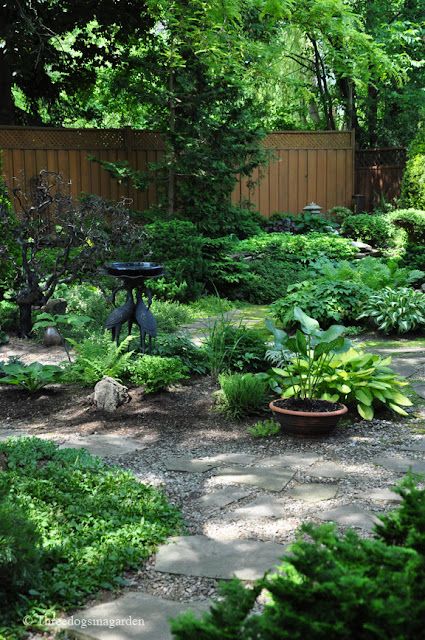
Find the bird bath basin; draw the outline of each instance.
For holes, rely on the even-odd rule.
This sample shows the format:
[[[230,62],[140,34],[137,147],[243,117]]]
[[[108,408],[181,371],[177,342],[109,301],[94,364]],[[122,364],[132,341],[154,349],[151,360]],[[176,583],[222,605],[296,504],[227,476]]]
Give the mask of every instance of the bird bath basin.
[[[112,262],[105,265],[105,270],[108,275],[121,279],[123,284],[114,291],[113,300],[114,304],[117,291],[124,288],[127,292],[126,302],[112,311],[106,320],[105,327],[111,330],[113,339],[118,343],[122,326],[128,323],[128,331],[130,335],[133,324],[138,325],[140,332],[142,353],[145,353],[146,337],[149,342],[149,352],[151,351],[152,339],[156,337],[156,322],[150,310],[152,295],[146,285],[146,280],[163,275],[164,269],[162,265],[150,262]],[[143,299],[145,293],[147,297],[147,305]],[[136,289],[136,301],[133,293]]]
[[[112,276],[121,278],[123,280],[125,288],[135,288],[139,286],[143,286],[146,279],[163,275],[164,269],[162,265],[150,262],[112,262],[105,265],[106,272]]]

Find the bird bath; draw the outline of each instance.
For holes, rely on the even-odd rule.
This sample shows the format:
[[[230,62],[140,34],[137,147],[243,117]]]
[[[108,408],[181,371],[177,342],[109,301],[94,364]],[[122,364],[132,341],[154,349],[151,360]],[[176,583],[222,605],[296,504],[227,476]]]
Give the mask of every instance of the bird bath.
[[[163,275],[164,270],[163,266],[149,262],[112,262],[105,265],[105,269],[107,274],[121,279],[123,284],[115,289],[113,296],[114,303],[117,292],[123,289],[127,291],[126,302],[112,311],[105,323],[106,329],[111,329],[112,337],[118,344],[121,329],[124,324],[128,323],[128,332],[130,336],[133,324],[137,324],[140,331],[142,352],[145,353],[146,335],[149,339],[149,352],[151,351],[152,339],[156,337],[157,331],[156,321],[150,310],[152,299],[151,293],[147,286],[147,280]],[[143,299],[143,294],[147,295],[147,305]],[[133,294],[136,289],[136,302]]]

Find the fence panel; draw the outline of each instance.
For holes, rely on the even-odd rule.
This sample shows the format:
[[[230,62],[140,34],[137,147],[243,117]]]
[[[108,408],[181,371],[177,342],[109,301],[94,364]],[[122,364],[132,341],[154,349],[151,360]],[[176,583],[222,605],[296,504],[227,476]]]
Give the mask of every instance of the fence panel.
[[[376,149],[356,151],[355,158],[356,163],[355,182],[355,193],[363,196],[364,208],[366,211],[370,211],[384,202],[391,202],[400,195],[401,183],[406,160],[406,150],[403,148],[384,148],[380,149]]]
[[[3,170],[8,187],[12,189],[17,182],[27,182],[43,169],[60,172],[70,183],[71,194],[76,198],[82,193],[92,193],[114,199],[124,197],[131,199],[135,209],[145,209],[158,201],[158,187],[152,184],[146,192],[137,191],[126,185],[119,185],[92,157],[109,161],[128,160],[135,169],[145,169],[148,163],[157,162],[164,153],[164,145],[158,133],[132,130],[24,128],[16,127],[2,127],[0,131],[0,148],[3,152]],[[266,217],[278,211],[297,213],[310,201],[315,201],[325,210],[337,205],[351,206],[354,183],[354,136],[352,132],[275,132],[265,138],[264,145],[271,151],[269,164],[254,171],[250,179],[240,179],[232,196],[233,203],[249,201]]]

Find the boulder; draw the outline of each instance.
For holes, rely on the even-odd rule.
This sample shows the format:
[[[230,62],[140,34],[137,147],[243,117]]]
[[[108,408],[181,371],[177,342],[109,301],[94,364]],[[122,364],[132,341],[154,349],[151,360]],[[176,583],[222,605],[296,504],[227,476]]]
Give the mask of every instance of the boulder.
[[[62,315],[66,313],[67,305],[67,300],[60,298],[50,298],[41,310],[46,313],[53,315]]]
[[[130,400],[127,387],[121,384],[116,380],[106,375],[102,380],[97,383],[94,389],[93,401],[97,408],[108,412],[112,412],[116,411],[118,407]]]

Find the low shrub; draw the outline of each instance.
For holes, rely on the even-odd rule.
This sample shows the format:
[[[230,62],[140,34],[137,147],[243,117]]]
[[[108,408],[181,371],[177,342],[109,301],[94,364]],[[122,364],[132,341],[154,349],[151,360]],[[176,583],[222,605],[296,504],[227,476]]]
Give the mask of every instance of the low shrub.
[[[425,243],[421,244],[407,243],[406,245],[404,254],[401,261],[401,264],[411,269],[425,270]]]
[[[267,391],[267,383],[252,373],[237,373],[235,374],[221,374],[219,377],[220,391],[216,393],[216,398],[218,410],[235,419],[239,419],[247,415],[257,414],[266,408],[268,396]]]
[[[195,345],[190,338],[190,336],[185,334],[168,334],[158,337],[155,342],[154,354],[163,357],[174,357],[179,359],[188,370],[189,372],[202,375],[206,373],[208,368],[206,350]]]
[[[233,247],[234,253],[239,254],[248,254],[254,257],[262,257],[269,255],[274,258],[287,259],[289,255],[294,255],[303,262],[307,263],[320,257],[327,257],[331,259],[340,259],[349,258],[355,256],[357,252],[356,248],[352,246],[351,241],[346,238],[320,233],[312,233],[296,235],[282,233],[268,234],[265,233],[239,242]]]
[[[23,511],[31,522],[31,527],[10,530],[9,537],[22,538],[19,547],[32,558],[31,544],[39,542],[41,575],[31,592],[31,597],[17,599],[14,607],[1,607],[0,624],[21,623],[25,614],[37,620],[45,614],[51,619],[60,611],[77,607],[101,589],[113,590],[123,584],[122,573],[131,568],[136,569],[170,534],[177,533],[180,521],[176,510],[169,505],[163,494],[156,489],[138,482],[130,472],[108,465],[84,450],[60,449],[51,442],[34,438],[8,439],[0,443],[0,457],[3,463],[0,478],[0,489],[7,488],[16,513]],[[25,555],[19,559],[19,570],[26,571]],[[4,533],[4,520],[0,517],[0,526]],[[5,586],[1,580],[0,590]]]
[[[317,232],[324,233],[334,232],[337,226],[337,222],[320,215],[305,212],[298,215],[286,214],[274,214],[267,223],[266,230],[269,233],[278,232],[301,233]]]
[[[288,292],[287,296],[275,302],[271,307],[273,315],[285,329],[293,326],[295,322],[293,312],[295,307],[301,307],[308,315],[317,319],[322,326],[327,326],[335,321],[351,324],[356,320],[365,302],[371,293],[369,288],[359,283],[341,280],[318,280],[305,281],[288,287]]]
[[[388,219],[384,216],[364,214],[349,216],[344,219],[341,230],[343,235],[372,245],[376,247],[385,248],[389,246],[392,237],[393,229]]]
[[[283,640],[308,638],[312,640],[326,640],[396,638],[402,640],[417,640],[423,633],[423,622],[425,615],[423,588],[425,577],[425,490],[418,487],[413,479],[408,477],[396,491],[404,498],[400,508],[381,518],[381,525],[376,527],[372,539],[363,538],[351,528],[342,536],[333,524],[318,526],[304,523],[279,569],[273,569],[262,579],[249,586],[237,579],[221,585],[222,596],[201,619],[188,612],[172,622],[172,629],[174,640],[225,640]],[[267,600],[259,612],[257,601],[261,593],[267,593]]]
[[[89,329],[94,330],[102,329],[107,317],[112,310],[112,306],[104,292],[99,287],[85,283],[68,286],[63,284],[58,286],[55,295],[67,301],[67,313],[88,317],[92,319]]]
[[[171,384],[176,383],[188,378],[188,369],[178,357],[164,357],[145,354],[132,361],[128,368],[131,382],[138,386],[143,386],[146,393],[150,393],[158,391],[165,388]]]
[[[253,372],[262,370],[264,366],[266,348],[264,338],[261,332],[254,329],[250,329],[243,325],[235,325],[223,316],[216,320],[208,329],[204,346],[210,373],[213,377],[217,377],[219,373],[233,371],[249,371]]]
[[[167,333],[172,333],[179,329],[182,325],[190,323],[194,318],[189,306],[176,301],[163,300],[153,299],[153,301],[150,309],[156,319],[158,330]]]
[[[334,220],[337,224],[342,224],[346,217],[353,215],[353,211],[347,207],[341,206],[335,206],[327,211],[326,215],[330,220]]]
[[[5,364],[1,364],[0,368],[2,375],[0,379],[0,383],[19,387],[30,393],[34,393],[47,386],[61,381],[63,376],[63,369],[55,365],[47,365],[36,362],[26,365],[20,362],[10,362]]]
[[[95,384],[105,376],[110,376],[120,381],[128,375],[129,367],[133,352],[127,350],[132,337],[130,336],[123,340],[118,347],[115,342],[111,340],[109,333],[105,331],[102,335],[94,335],[80,342],[68,339],[68,342],[74,347],[76,354],[75,361],[64,370],[64,381],[79,383],[85,386],[91,386]]]
[[[389,333],[394,332],[400,334],[425,328],[425,293],[407,288],[392,289],[387,287],[380,291],[376,292],[367,300],[361,313],[357,319],[367,319],[380,331],[384,333]]]
[[[245,238],[253,236],[259,233],[264,225],[264,219],[258,212],[243,206],[234,205],[229,203],[224,205],[218,210],[216,209],[211,211],[209,216],[205,211],[196,221],[196,225],[200,232],[209,237],[214,238],[229,235],[234,235],[239,238]]]
[[[407,234],[409,242],[414,243],[425,244],[425,210],[409,209],[399,209],[401,210],[396,210],[387,216],[388,219],[394,226],[405,230]]]
[[[178,286],[184,284],[184,288],[180,289],[179,299],[192,299],[198,297],[202,291],[204,278],[204,263],[202,250],[203,246],[203,238],[194,224],[188,221],[174,219],[168,221],[158,220],[143,227],[146,234],[146,255],[150,255],[150,259],[165,266],[166,271],[164,280],[170,286]]]

